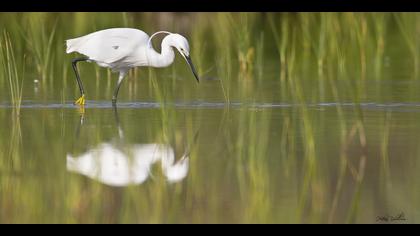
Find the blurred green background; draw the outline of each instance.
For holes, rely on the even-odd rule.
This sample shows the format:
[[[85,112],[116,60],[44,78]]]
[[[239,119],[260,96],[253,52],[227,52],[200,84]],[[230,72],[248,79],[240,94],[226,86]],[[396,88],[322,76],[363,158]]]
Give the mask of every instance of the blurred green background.
[[[418,13],[0,13],[1,38],[0,43],[0,223],[418,223],[420,218],[419,164],[420,118],[419,45],[420,27]],[[132,70],[120,90],[118,108],[111,107],[112,93],[117,81],[117,75],[92,63],[78,63],[79,69],[86,90],[87,106],[83,109],[72,104],[79,94],[70,60],[78,56],[65,54],[65,40],[111,27],[131,27],[141,29],[150,35],[156,31],[165,30],[182,34],[189,40],[192,58],[202,80],[198,85],[185,62],[178,54],[174,64],[167,68],[137,68]],[[121,169],[123,173],[141,173],[146,179],[115,186],[108,184],[98,177]],[[185,174],[173,182],[169,177],[167,163],[174,167],[184,168]],[[165,147],[165,151],[146,152],[146,147]],[[152,41],[156,50],[160,51],[161,35]],[[86,162],[76,169],[73,162],[84,158]]]

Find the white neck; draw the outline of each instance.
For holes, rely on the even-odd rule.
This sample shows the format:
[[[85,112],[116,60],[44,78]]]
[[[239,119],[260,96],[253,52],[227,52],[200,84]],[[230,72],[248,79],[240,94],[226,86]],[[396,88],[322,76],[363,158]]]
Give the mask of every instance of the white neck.
[[[148,65],[154,67],[166,67],[173,63],[175,55],[173,50],[171,46],[171,35],[167,35],[163,40],[161,46],[161,53],[156,52],[152,47],[148,47],[147,50],[146,54],[147,52]]]

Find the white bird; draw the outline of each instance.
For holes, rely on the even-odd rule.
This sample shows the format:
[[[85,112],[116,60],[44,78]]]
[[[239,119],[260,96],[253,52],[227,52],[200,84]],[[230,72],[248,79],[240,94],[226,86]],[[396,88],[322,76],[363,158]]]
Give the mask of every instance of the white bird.
[[[110,68],[115,72],[119,72],[119,77],[117,85],[115,89],[112,101],[115,105],[117,98],[119,89],[124,78],[127,73],[131,68],[144,66],[157,67],[166,67],[172,64],[175,56],[173,48],[177,49],[180,54],[182,55],[189,65],[198,83],[199,78],[191,60],[189,44],[186,38],[179,34],[163,31],[156,32],[150,37],[144,32],[138,29],[126,28],[113,28],[94,32],[84,36],[72,39],[66,40],[67,49],[67,53],[77,52],[86,56],[82,58],[76,58],[72,60],[72,64],[80,91],[81,96],[75,103],[83,106],[85,103],[85,94],[82,83],[77,68],[77,62],[81,61],[96,62],[99,66]],[[163,40],[161,44],[161,53],[156,52],[152,46],[151,39],[156,35],[161,33],[168,34]]]
[[[147,180],[153,165],[157,162],[161,160],[162,170],[168,182],[173,183],[179,182],[187,176],[189,165],[189,155],[187,152],[175,163],[175,152],[171,146],[162,144],[141,144],[127,145],[123,148],[112,143],[103,143],[96,148],[90,150],[78,156],[74,156],[67,154],[66,162],[68,171],[76,172],[96,180],[107,185],[114,186],[119,186],[136,185],[141,184]]]
[[[163,174],[169,183],[175,183],[181,181],[188,175],[190,152],[189,146],[177,161],[175,155],[175,151],[171,145],[162,143],[149,143],[141,144],[135,143],[133,144],[126,142],[123,129],[121,127],[116,106],[114,106],[114,114],[118,129],[118,136],[110,142],[103,142],[98,145],[79,155],[73,155],[67,152],[66,160],[67,170],[78,173],[96,180],[107,185],[114,186],[124,186],[141,184],[147,180],[155,163],[160,162]],[[194,137],[194,143],[197,141],[198,133]],[[80,129],[77,129],[77,137],[79,134]],[[81,121],[79,128],[83,125]]]

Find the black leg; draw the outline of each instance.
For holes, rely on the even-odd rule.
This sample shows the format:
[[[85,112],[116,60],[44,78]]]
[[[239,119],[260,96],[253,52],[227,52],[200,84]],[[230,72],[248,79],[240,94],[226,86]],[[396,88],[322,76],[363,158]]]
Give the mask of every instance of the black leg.
[[[122,83],[122,81],[121,81],[117,84],[117,88],[116,86],[112,100],[112,101],[114,105],[117,101],[117,99],[120,87]]]
[[[117,99],[120,87],[123,81],[126,74],[126,72],[120,72],[120,73],[119,77],[118,82],[113,95],[112,102],[114,105],[117,101]]]
[[[72,60],[72,66],[76,76],[77,81],[80,91],[80,92],[82,96],[84,95],[84,91],[82,82],[79,75],[77,68],[77,62],[82,61],[86,61],[89,59],[87,58],[76,58]]]

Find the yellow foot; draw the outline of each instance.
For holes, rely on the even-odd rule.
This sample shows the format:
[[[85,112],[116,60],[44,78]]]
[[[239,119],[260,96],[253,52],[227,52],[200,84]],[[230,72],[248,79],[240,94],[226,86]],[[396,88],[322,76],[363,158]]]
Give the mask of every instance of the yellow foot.
[[[75,101],[75,104],[81,105],[85,105],[85,95],[82,95],[79,99]]]

